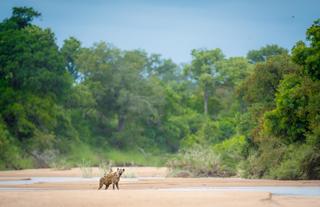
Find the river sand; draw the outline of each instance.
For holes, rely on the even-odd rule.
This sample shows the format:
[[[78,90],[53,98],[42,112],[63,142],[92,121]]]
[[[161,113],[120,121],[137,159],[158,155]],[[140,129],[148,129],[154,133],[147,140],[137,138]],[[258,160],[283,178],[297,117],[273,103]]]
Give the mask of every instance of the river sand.
[[[127,176],[134,178],[124,178],[119,182],[120,190],[112,190],[112,187],[107,190],[97,190],[98,184],[98,179],[83,179],[78,182],[43,182],[31,184],[7,184],[4,182],[0,182],[0,206],[16,207],[21,206],[43,206],[47,207],[66,206],[129,206],[150,207],[154,206],[169,207],[207,206],[232,207],[240,206],[253,207],[263,206],[320,207],[320,196],[273,195],[268,192],[217,191],[193,191],[169,190],[172,189],[181,189],[202,187],[255,186],[311,186],[320,187],[320,181],[282,181],[259,179],[221,178],[169,178],[165,177],[169,171],[165,168],[143,167],[125,167]],[[70,170],[36,169],[12,171],[0,171],[0,181],[28,180],[33,177],[81,177],[81,171],[78,167]],[[97,168],[92,168],[92,176],[98,176],[102,172]]]

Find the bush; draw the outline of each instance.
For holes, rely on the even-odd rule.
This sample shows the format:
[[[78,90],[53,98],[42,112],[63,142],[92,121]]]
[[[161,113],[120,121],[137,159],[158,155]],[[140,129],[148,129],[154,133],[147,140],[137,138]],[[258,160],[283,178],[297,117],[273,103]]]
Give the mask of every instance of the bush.
[[[1,121],[1,118],[0,121],[0,170],[5,169],[20,169],[30,167],[32,166],[32,162],[31,159],[24,158],[23,154],[19,147],[16,145],[15,141],[10,135],[5,126]]]
[[[62,158],[56,161],[53,161],[50,165],[50,167],[55,169],[56,170],[70,170],[71,168],[71,164],[67,162],[67,160]]]
[[[233,175],[234,173],[228,170],[222,165],[221,161],[221,157],[217,154],[210,148],[199,145],[196,145],[192,147],[181,151],[173,158],[168,161],[167,164],[171,171],[183,171],[189,173],[193,176],[223,176],[221,177]]]
[[[244,152],[247,146],[247,143],[244,136],[237,135],[233,137],[224,141],[213,146],[213,150],[220,155],[224,168],[232,174],[237,174],[239,162],[243,160],[244,158]]]
[[[194,175],[190,172],[185,170],[173,169],[171,169],[167,175],[169,177],[195,177],[195,175]]]
[[[167,158],[166,154],[160,151],[156,153],[156,149],[153,150],[153,153],[149,152],[152,150],[145,151],[141,148],[137,148],[139,149],[134,149],[126,151],[122,151],[114,149],[108,149],[103,153],[105,160],[113,161],[111,162],[116,166],[163,166],[164,163]]]
[[[307,144],[297,143],[298,144],[285,145],[277,140],[269,138],[267,142],[265,140],[260,146],[260,150],[249,155],[246,161],[242,161],[240,164],[241,174],[242,177],[251,178],[257,178],[280,179],[282,180],[287,179],[293,180],[300,179],[320,179],[320,154],[315,146]]]
[[[289,145],[281,162],[277,165],[272,168],[271,169],[270,173],[270,177],[276,179],[310,179],[308,175],[308,167],[307,167],[312,160],[313,159],[310,159],[314,152],[313,151],[311,146],[305,144],[301,145],[295,145],[291,144],[293,145]]]
[[[273,167],[279,165],[285,153],[286,146],[278,140],[273,138],[269,138],[267,139],[263,139],[265,140],[260,143],[260,147],[258,151],[251,152],[247,158],[246,161],[242,161],[239,166],[239,168],[241,172],[241,176],[248,178],[254,178],[269,177],[270,171]]]
[[[90,178],[93,177],[93,170],[91,166],[92,166],[90,162],[91,161],[87,161],[83,159],[81,163],[79,165],[82,176],[82,177],[86,178]]]

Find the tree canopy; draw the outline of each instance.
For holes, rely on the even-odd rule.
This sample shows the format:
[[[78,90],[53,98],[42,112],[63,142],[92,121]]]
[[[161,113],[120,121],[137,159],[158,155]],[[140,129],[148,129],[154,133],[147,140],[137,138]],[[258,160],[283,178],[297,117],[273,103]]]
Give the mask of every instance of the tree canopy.
[[[32,8],[24,7],[14,7],[12,16],[0,22],[0,169],[18,169],[32,167],[50,167],[68,164],[75,166],[86,159],[96,166],[111,159],[121,165],[168,163],[170,167],[179,169],[196,176],[226,176],[237,175],[254,178],[299,179],[320,179],[320,118],[320,25],[317,19],[307,31],[307,43],[300,41],[294,46],[291,52],[277,45],[267,45],[257,50],[248,51],[247,57],[225,57],[221,49],[195,49],[191,51],[191,62],[181,66],[157,54],[149,54],[143,50],[124,50],[102,41],[85,48],[76,37],[68,37],[60,48],[57,44],[55,36],[51,28],[42,28],[31,22],[41,14]]]

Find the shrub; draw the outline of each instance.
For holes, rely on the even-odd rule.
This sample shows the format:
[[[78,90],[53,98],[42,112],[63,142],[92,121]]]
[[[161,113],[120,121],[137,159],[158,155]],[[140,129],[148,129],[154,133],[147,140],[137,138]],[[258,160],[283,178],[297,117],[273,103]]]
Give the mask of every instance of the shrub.
[[[4,124],[2,122],[0,116],[0,166],[0,170],[5,169],[20,169],[30,167],[32,166],[32,162],[31,159],[28,159],[24,157],[22,152],[20,148],[16,145],[15,141],[10,135]]]
[[[263,142],[260,146],[260,150],[249,155],[246,161],[242,161],[240,164],[241,174],[242,177],[251,178],[258,178],[281,179],[289,179],[293,180],[300,179],[320,179],[320,154],[315,146],[307,144],[298,143],[289,145],[288,146],[274,139],[269,139],[268,142]]]
[[[87,178],[89,178],[93,176],[93,172],[90,161],[82,160],[82,161],[79,165],[82,176],[82,177]]]
[[[223,167],[220,156],[217,154],[210,148],[199,145],[194,145],[193,147],[182,150],[173,158],[167,162],[167,166],[173,171],[179,170],[187,172],[194,176],[229,176],[235,174],[229,171]]]
[[[293,145],[289,145],[282,160],[279,164],[271,168],[270,173],[270,177],[276,179],[308,179],[308,169],[307,167],[309,162],[311,161],[310,156],[312,156],[313,152],[312,147],[308,145],[305,144],[301,145],[291,144]]]
[[[251,152],[247,158],[246,161],[240,162],[239,168],[241,172],[241,176],[248,178],[255,178],[268,177],[270,173],[269,173],[271,169],[275,166],[279,165],[285,153],[285,150],[286,146],[278,140],[273,138],[267,138],[269,139],[264,139],[264,141],[260,143],[260,149],[257,151]]]
[[[223,165],[224,169],[228,171],[232,174],[236,174],[238,170],[238,166],[240,161],[242,161],[244,157],[244,153],[247,143],[244,136],[237,135],[233,137],[224,141],[213,146],[213,150],[220,155]]]
[[[60,159],[51,163],[50,166],[50,167],[55,169],[56,170],[70,170],[71,168],[71,164],[67,162],[67,160],[63,158]]]

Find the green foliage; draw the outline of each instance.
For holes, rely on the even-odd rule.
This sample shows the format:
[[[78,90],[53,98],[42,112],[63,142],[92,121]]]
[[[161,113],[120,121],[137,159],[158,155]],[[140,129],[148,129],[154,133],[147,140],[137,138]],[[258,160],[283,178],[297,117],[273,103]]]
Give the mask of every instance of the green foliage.
[[[307,31],[306,36],[307,34],[307,39],[310,43],[310,46],[307,46],[304,42],[300,41],[296,44],[292,51],[293,56],[293,60],[298,64],[303,66],[305,72],[313,79],[315,79],[320,80],[320,74],[319,70],[320,66],[320,19],[319,19],[314,22],[314,23]]]
[[[233,172],[231,172],[227,169],[225,169],[221,161],[220,156],[215,153],[212,149],[198,145],[194,145],[193,147],[185,150],[181,150],[176,156],[168,161],[167,164],[168,167],[173,170],[182,170],[191,173],[191,175],[196,176],[229,176],[233,174]]]
[[[149,78],[152,77],[156,77],[162,81],[167,82],[165,83],[179,81],[177,80],[181,79],[179,66],[174,63],[171,59],[165,59],[161,58],[161,55],[156,54],[152,54],[148,59],[147,67],[145,68],[145,72]]]
[[[192,56],[193,58],[191,64],[186,66],[184,70],[184,73],[197,82],[202,92],[204,108],[204,115],[208,115],[208,103],[209,99],[214,93],[215,86],[218,82],[218,76],[219,72],[216,69],[216,63],[224,58],[222,51],[218,48],[213,50],[192,50]]]
[[[279,56],[270,57],[266,62],[256,64],[253,73],[248,76],[237,89],[237,91],[240,101],[240,109],[244,112],[240,115],[239,120],[238,129],[240,133],[246,135],[248,141],[252,146],[256,145],[258,140],[260,139],[260,135],[259,135],[263,125],[263,117],[266,112],[272,109],[275,105],[275,98],[277,90],[281,80],[283,79],[285,75],[293,73],[298,70],[298,66],[291,62],[289,55],[283,55]]]
[[[304,78],[296,75],[292,75],[286,77],[282,82],[279,88],[279,92],[276,98],[276,108],[272,111],[265,114],[265,127],[268,132],[286,140],[290,143],[298,141],[305,141],[307,133],[313,130],[313,128],[318,121],[317,114],[319,114],[319,108],[317,107],[319,103],[319,91],[320,87],[319,82],[314,82],[307,78]]]
[[[274,45],[266,45],[266,46],[261,48],[258,50],[252,50],[247,53],[247,59],[253,63],[263,62],[267,60],[269,58],[273,56],[282,55],[286,55],[288,54],[288,50],[281,47],[277,45],[273,44]]]
[[[38,12],[33,9],[34,8],[28,7],[13,7],[12,11],[12,15],[11,18],[7,19],[5,19],[3,24],[0,25],[0,33],[2,30],[15,29],[21,29],[27,26],[31,25],[31,23],[33,19],[38,17],[42,14]]]
[[[141,126],[146,125],[154,129],[160,118],[160,110],[164,104],[163,93],[163,88],[155,77],[150,77],[150,79],[145,79],[144,75],[145,69],[148,65],[148,57],[143,51],[121,51],[102,42],[91,48],[82,48],[76,61],[80,72],[84,75],[84,79],[83,83],[87,88],[90,95],[94,100],[94,108],[95,116],[100,119],[100,123],[95,125],[97,131],[96,135],[106,137],[105,140],[112,145],[122,149],[132,145],[139,146],[148,146],[154,144],[154,140],[146,138],[146,134],[150,134],[150,130]]]
[[[240,57],[231,57],[228,59],[224,59],[220,61],[216,64],[217,71],[219,71],[219,80],[220,82],[225,84],[226,85],[237,86],[241,84],[245,78],[251,74],[253,69],[253,65],[249,63],[249,62],[246,58]]]
[[[282,56],[276,56],[268,59],[266,62],[257,64],[254,69],[253,73],[249,76],[245,80],[238,90],[239,95],[244,103],[248,106],[248,105],[256,103],[263,103],[266,107],[270,108],[274,106],[274,100],[276,91],[281,79],[287,74],[292,73],[297,70],[297,66],[292,62],[289,56],[286,55]]]
[[[213,150],[220,155],[222,163],[223,163],[225,169],[228,169],[229,172],[233,174],[237,174],[238,168],[239,163],[244,160],[245,155],[245,151],[247,147],[248,146],[244,136],[235,135],[229,139],[228,139],[213,146]]]
[[[0,38],[6,44],[1,44],[0,49],[0,71],[2,84],[11,87],[15,90],[30,91],[40,96],[47,96],[49,95],[56,99],[61,100],[60,96],[66,92],[71,83],[69,76],[64,69],[62,62],[61,56],[55,43],[54,34],[48,29],[44,30],[34,25],[31,25],[19,30],[6,30],[0,32]]]
[[[211,144],[215,142],[217,142],[215,135],[217,128],[214,122],[207,118],[203,118],[199,121],[201,121],[201,123],[197,128],[199,129],[194,133],[190,134],[190,135],[185,137],[182,141],[182,146],[187,147],[191,147],[196,144],[204,145],[207,144]]]
[[[267,140],[263,140],[263,141],[259,143],[259,149],[254,151],[251,151],[247,157],[247,160],[240,163],[241,174],[243,177],[250,178],[254,178],[269,177],[270,171],[273,167],[277,166],[280,163],[285,152],[286,146],[278,140],[274,138],[269,137],[269,139]]]
[[[64,44],[60,51],[61,51],[62,56],[64,57],[66,68],[68,71],[73,77],[76,81],[79,77],[80,79],[80,74],[75,63],[80,51],[81,45],[80,41],[73,37],[69,37],[71,38],[64,40]]]
[[[109,160],[113,160],[112,161],[115,166],[119,165],[128,166],[163,166],[167,158],[167,155],[160,152],[157,152],[157,150],[147,152],[140,148],[141,149],[132,150],[122,151],[111,149],[106,151],[105,159]]]
[[[84,143],[80,142],[76,143],[72,143],[70,147],[70,150],[67,155],[65,154],[59,157],[58,157],[57,161],[59,161],[62,159],[66,159],[67,163],[68,163],[72,166],[76,166],[81,165],[86,163],[90,163],[90,166],[96,166],[100,163],[99,154],[94,151],[94,149],[88,145]],[[87,166],[89,166],[89,164],[84,165]]]
[[[216,71],[215,72],[214,64],[224,58],[224,54],[222,52],[219,48],[215,48],[217,49],[209,50],[192,50],[191,54],[192,54],[193,59],[190,66],[189,66],[185,69],[185,73],[190,73],[191,77],[197,80],[199,79],[202,74],[206,74],[215,75]]]
[[[319,179],[320,174],[318,160],[319,162],[319,153],[314,148],[314,147],[307,144],[302,145],[298,144],[285,145],[280,143],[273,139],[261,144],[260,151],[257,153],[249,155],[247,162],[242,162],[240,167],[242,168],[243,172],[242,176],[252,178],[258,178],[262,177],[274,179]]]
[[[11,17],[0,22],[0,169],[19,169],[29,167],[53,167],[59,169],[67,169],[74,166],[81,166],[86,177],[92,175],[90,166],[97,166],[104,162],[113,163],[117,165],[163,165],[169,157],[168,165],[177,176],[224,176],[239,175],[252,178],[301,179],[320,179],[320,137],[319,28],[319,19],[307,31],[308,44],[299,41],[292,51],[293,57],[289,56],[287,50],[276,45],[268,45],[258,50],[249,51],[247,58],[241,57],[225,58],[220,49],[204,50],[192,50],[192,63],[181,66],[156,54],[149,54],[141,50],[122,50],[104,42],[95,43],[92,47],[83,47],[80,41],[73,37],[66,39],[61,49],[56,45],[54,33],[49,29],[44,29],[32,24],[32,20],[40,16],[39,12],[27,7],[16,7]]]
[[[44,153],[49,149],[57,147],[62,142],[66,142],[59,139],[61,136],[65,139],[76,139],[76,133],[72,133],[72,127],[68,126],[68,119],[61,105],[71,85],[71,80],[69,75],[64,69],[62,59],[55,41],[54,34],[48,29],[43,29],[31,24],[32,19],[41,14],[30,8],[23,7],[13,9],[12,17],[0,23],[0,38],[2,42],[0,49],[0,95],[0,113],[9,135],[7,136],[13,146],[7,148],[15,151],[16,156],[20,157],[21,161],[17,162],[13,161],[11,166],[6,166],[9,168],[17,168],[33,165],[32,161],[38,166],[43,167],[49,164],[44,157]],[[30,164],[24,164],[21,162],[28,162]]]
[[[10,135],[5,125],[1,119],[0,120],[0,168],[1,170],[9,168],[14,169],[20,169],[24,168],[29,167],[33,164],[32,163],[30,159],[26,159],[21,151],[17,146],[14,140]]]
[[[289,145],[286,150],[285,154],[279,165],[276,165],[270,169],[270,176],[271,178],[280,179],[305,179],[309,177],[304,172],[308,169],[304,169],[304,165],[308,164],[304,162],[309,162],[308,159],[310,155],[312,152],[312,147],[308,145]]]
[[[297,63],[302,66],[302,70],[298,68],[289,74],[283,76],[278,87],[276,87],[277,92],[273,98],[275,105],[273,109],[264,113],[262,121],[257,129],[256,137],[258,138],[256,141],[259,148],[258,152],[251,154],[256,155],[249,158],[249,162],[243,165],[246,172],[246,176],[253,177],[266,177],[278,179],[318,179],[319,177],[319,126],[320,121],[319,117],[320,113],[319,109],[320,87],[316,72],[319,68],[316,62],[306,60],[313,60],[316,55],[320,50],[316,45],[317,38],[316,38],[319,27],[316,21],[313,26],[307,30],[307,38],[312,41],[311,46],[308,48],[300,41],[293,50],[293,60]]]

